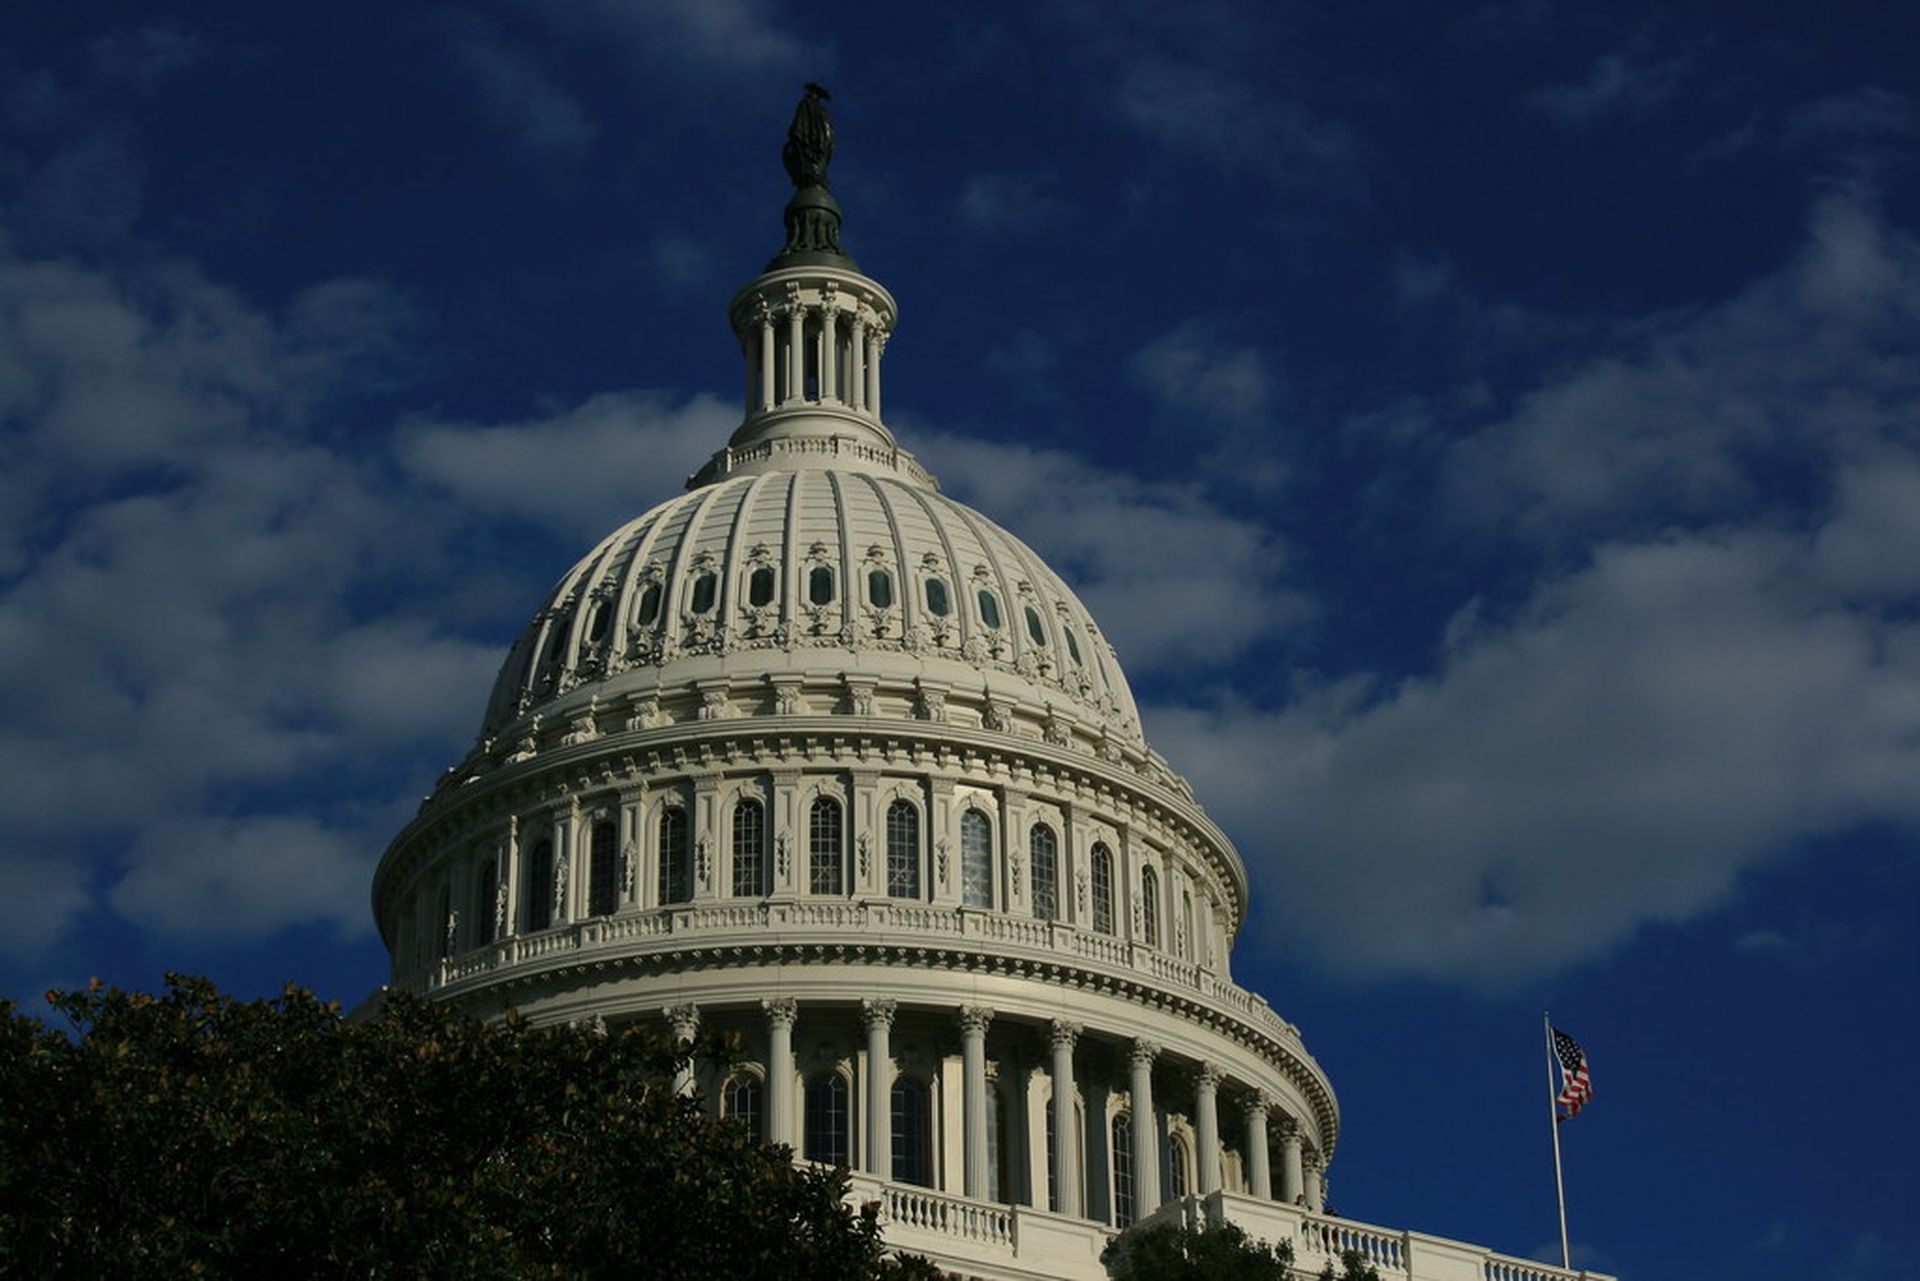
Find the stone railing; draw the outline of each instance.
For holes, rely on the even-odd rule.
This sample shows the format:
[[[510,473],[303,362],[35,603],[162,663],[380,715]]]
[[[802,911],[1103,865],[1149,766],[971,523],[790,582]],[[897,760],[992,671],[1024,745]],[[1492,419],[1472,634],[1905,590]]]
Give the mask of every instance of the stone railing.
[[[1275,1014],[1262,997],[1197,964],[1120,937],[1095,933],[1066,923],[975,908],[898,900],[802,899],[706,902],[620,912],[563,924],[534,934],[514,935],[435,963],[425,974],[404,977],[429,992],[477,981],[523,965],[539,967],[596,951],[636,957],[661,947],[736,946],[771,933],[802,943],[811,932],[840,945],[861,936],[877,945],[897,941],[898,936],[977,941],[994,949],[1037,959],[1064,955],[1094,970],[1131,975],[1165,991],[1191,994],[1292,1047],[1300,1044],[1298,1029]]]
[[[983,1203],[914,1187],[888,1183],[884,1188],[882,1198],[883,1222],[958,1240],[1010,1247],[1014,1245],[1013,1214],[1010,1207]]]

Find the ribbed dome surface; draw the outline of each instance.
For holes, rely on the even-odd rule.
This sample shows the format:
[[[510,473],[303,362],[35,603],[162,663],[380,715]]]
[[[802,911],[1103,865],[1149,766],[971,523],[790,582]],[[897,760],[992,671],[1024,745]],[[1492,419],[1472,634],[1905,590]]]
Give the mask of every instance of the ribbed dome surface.
[[[561,701],[569,705],[644,690],[670,691],[724,678],[737,691],[780,673],[822,671],[935,682],[961,702],[984,707],[995,700],[1049,710],[1095,731],[1139,743],[1138,713],[1112,651],[1083,605],[1031,549],[978,513],[908,478],[814,465],[727,477],[660,505],[612,533],[561,580],[510,652],[490,701],[483,736]]]

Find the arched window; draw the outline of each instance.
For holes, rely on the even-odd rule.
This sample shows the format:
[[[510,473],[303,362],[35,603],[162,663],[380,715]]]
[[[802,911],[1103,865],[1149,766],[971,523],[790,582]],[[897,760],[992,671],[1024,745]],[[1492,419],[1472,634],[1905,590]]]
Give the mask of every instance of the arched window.
[[[721,1107],[723,1116],[740,1121],[754,1137],[761,1137],[764,1095],[764,1086],[759,1078],[748,1073],[738,1073],[728,1078],[722,1090]]]
[[[809,1078],[805,1088],[803,1154],[807,1160],[824,1164],[844,1166],[848,1164],[849,1138],[848,1090],[846,1080],[836,1071],[826,1071]]]
[[[820,796],[813,801],[809,814],[809,892],[820,895],[837,895],[844,892],[844,848],[841,806],[833,797]]]
[[[498,875],[496,864],[489,859],[481,869],[476,886],[474,910],[474,919],[476,923],[476,940],[479,945],[487,945],[495,941],[495,902],[497,897]]]
[[[1111,1126],[1114,1224],[1121,1229],[1129,1226],[1135,1219],[1134,1148],[1130,1117],[1126,1112],[1114,1116]]]
[[[1032,862],[1033,915],[1043,920],[1057,920],[1059,875],[1057,839],[1051,827],[1037,822],[1030,830],[1030,846]]]
[[[893,588],[891,574],[883,569],[874,569],[868,573],[868,593],[870,603],[873,607],[883,609],[892,607],[893,601]]]
[[[1141,892],[1141,916],[1143,940],[1149,946],[1159,946],[1158,877],[1153,867],[1142,867],[1140,884]]]
[[[1047,643],[1044,626],[1038,611],[1031,606],[1025,606],[1024,613],[1029,637],[1035,646],[1044,647]]]
[[[544,838],[534,844],[528,858],[523,896],[526,906],[525,916],[527,931],[532,932],[546,929],[551,925],[554,902],[554,857],[552,840]]]
[[[618,873],[617,828],[612,819],[602,819],[592,824],[589,871],[588,915],[612,915],[618,907]]]
[[[659,617],[662,594],[661,585],[657,582],[649,582],[642,591],[636,617],[637,624],[642,627],[651,626]]]
[[[810,603],[817,606],[824,606],[832,603],[834,599],[834,572],[826,566],[816,566],[810,571],[808,593]]]
[[[738,801],[734,807],[732,831],[732,892],[735,897],[759,897],[769,892],[767,877],[765,808],[760,800],[748,798]]]
[[[1083,665],[1083,659],[1071,623],[1069,622],[1063,625],[1063,636],[1072,661],[1077,666]]]
[[[1114,932],[1113,869],[1112,853],[1104,843],[1095,843],[1092,849],[1090,873],[1093,929],[1097,932],[1110,935]]]
[[[915,899],[920,896],[920,858],[919,811],[910,801],[899,799],[890,804],[886,813],[887,889],[889,897]]]
[[[658,823],[658,880],[659,902],[663,905],[685,902],[691,898],[689,822],[686,810],[678,805],[662,809]]]
[[[1168,1146],[1169,1186],[1172,1199],[1181,1199],[1188,1195],[1190,1188],[1188,1154],[1184,1138],[1176,1135],[1171,1137]]]
[[[980,613],[983,624],[990,629],[998,630],[1001,626],[1001,617],[997,597],[990,590],[982,589],[977,594]]]
[[[987,817],[978,810],[969,808],[961,816],[961,871],[963,904],[970,906],[989,908],[993,907],[993,860],[991,826]]]
[[[775,589],[775,575],[772,568],[763,566],[754,570],[749,578],[749,604],[754,607],[765,607],[773,602]]]
[[[717,586],[716,576],[709,571],[696,577],[692,586],[690,607],[693,613],[706,613],[712,609],[715,602]]]
[[[929,613],[936,617],[944,617],[948,615],[950,608],[948,589],[943,580],[938,578],[928,578],[925,584],[925,596]]]
[[[894,1083],[891,1093],[892,1176],[895,1181],[926,1187],[932,1187],[932,1149],[930,1092],[926,1083],[915,1078],[901,1075]]]

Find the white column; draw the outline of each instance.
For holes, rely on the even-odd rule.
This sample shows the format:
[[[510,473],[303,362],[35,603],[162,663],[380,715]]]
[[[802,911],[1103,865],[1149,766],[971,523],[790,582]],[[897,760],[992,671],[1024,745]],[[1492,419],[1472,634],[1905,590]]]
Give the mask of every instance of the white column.
[[[787,362],[783,403],[793,403],[804,395],[804,371],[806,360],[804,341],[804,309],[798,300],[796,289],[789,297],[787,309],[788,321]]]
[[[820,390],[822,403],[839,399],[838,377],[838,359],[836,325],[837,309],[829,298],[821,311],[821,333]]]
[[[985,1199],[988,1187],[987,1094],[985,1043],[986,1032],[994,1013],[990,1007],[962,1006],[957,1013],[962,1035],[963,1191],[968,1198]]]
[[[775,373],[776,368],[773,327],[771,310],[763,302],[758,312],[759,328],[759,343],[758,358],[760,377],[756,398],[758,409],[764,411],[772,407],[776,400]]]
[[[1281,1124],[1281,1185],[1279,1199],[1288,1204],[1303,1203],[1304,1186],[1302,1155],[1303,1136],[1298,1122],[1291,1118],[1285,1118]]]
[[[1160,1051],[1158,1044],[1143,1038],[1135,1038],[1130,1048],[1130,1100],[1134,1158],[1136,1218],[1145,1218],[1160,1206],[1158,1137],[1152,1090],[1152,1066]]]
[[[1248,1099],[1246,1114],[1246,1154],[1251,1195],[1261,1199],[1271,1199],[1272,1194],[1269,1152],[1268,1117],[1271,1100],[1264,1092],[1257,1092]]]
[[[1304,1164],[1305,1197],[1308,1208],[1317,1213],[1325,1209],[1324,1198],[1323,1161],[1316,1153],[1305,1157]]]
[[[892,1150],[890,1129],[891,1107],[892,1061],[890,1049],[890,1032],[898,1002],[889,998],[865,998],[861,1003],[861,1015],[867,1034],[867,1172],[883,1180],[892,1179]]]
[[[1081,1215],[1080,1187],[1076,1176],[1078,1163],[1074,1158],[1080,1149],[1073,1107],[1074,1093],[1073,1049],[1081,1028],[1079,1024],[1056,1020],[1050,1024],[1049,1037],[1052,1054],[1052,1105],[1055,1137],[1052,1174],[1058,1197],[1058,1209],[1061,1214],[1076,1217]]]
[[[497,933],[498,938],[505,939],[518,933],[519,905],[519,885],[521,878],[521,858],[518,817],[513,815],[509,820],[506,836],[502,844],[502,855],[498,871],[504,896],[504,919]]]
[[[771,1143],[795,1145],[793,1094],[795,1067],[792,1046],[792,1032],[797,1016],[797,1002],[791,998],[769,998],[761,1002],[768,1021],[766,1140]]]
[[[864,317],[856,310],[851,321],[849,348],[849,393],[851,408],[861,410],[865,405],[866,362],[865,358],[866,328]]]
[[[1221,1154],[1217,1103],[1218,1085],[1222,1078],[1222,1071],[1215,1064],[1203,1063],[1198,1070],[1195,1087],[1198,1188],[1200,1195],[1207,1196],[1221,1189]]]
[[[868,412],[876,419],[881,418],[881,388],[880,375],[881,358],[887,339],[885,331],[874,329],[869,332],[870,353],[868,361],[867,406]]]
[[[697,1036],[699,1027],[699,1009],[695,1004],[668,1007],[664,1012],[669,1024],[672,1036],[676,1044],[691,1043]],[[689,1058],[676,1065],[672,1086],[675,1095],[685,1096],[691,1094],[694,1081],[694,1068],[689,1044]]]

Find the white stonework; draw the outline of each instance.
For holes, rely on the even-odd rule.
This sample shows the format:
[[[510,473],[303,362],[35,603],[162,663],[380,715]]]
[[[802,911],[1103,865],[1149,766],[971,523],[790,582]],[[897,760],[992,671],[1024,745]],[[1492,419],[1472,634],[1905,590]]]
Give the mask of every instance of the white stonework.
[[[680,496],[617,529],[561,579],[507,655],[478,741],[390,846],[377,869],[373,904],[397,985],[491,1016],[511,1005],[535,1022],[650,1020],[682,1036],[707,1026],[737,1033],[748,1061],[725,1080],[687,1076],[714,1109],[751,1112],[768,1139],[851,1165],[858,1199],[882,1202],[888,1240],[968,1277],[1099,1278],[1099,1252],[1127,1217],[1230,1218],[1261,1238],[1289,1240],[1304,1272],[1344,1249],[1362,1249],[1386,1276],[1431,1281],[1545,1281],[1567,1273],[1456,1243],[1327,1217],[1319,1201],[1341,1122],[1331,1085],[1292,1025],[1230,977],[1227,954],[1247,915],[1247,873],[1233,845],[1141,735],[1136,706],[1112,649],[1073,592],[1018,539],[939,490],[881,421],[881,353],[897,319],[892,296],[834,252],[774,265],[734,297],[729,313],[747,368],[744,422]]]

